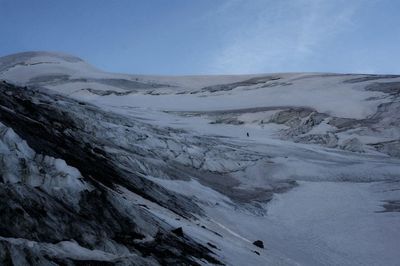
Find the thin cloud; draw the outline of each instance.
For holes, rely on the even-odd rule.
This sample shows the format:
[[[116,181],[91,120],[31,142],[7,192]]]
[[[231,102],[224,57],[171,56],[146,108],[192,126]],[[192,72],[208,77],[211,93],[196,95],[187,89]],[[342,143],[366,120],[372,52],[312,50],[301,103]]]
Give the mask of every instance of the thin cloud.
[[[350,4],[346,1],[299,0],[295,1],[244,1],[238,0],[224,5],[212,15],[224,18],[231,23],[230,30],[223,36],[225,45],[215,56],[210,67],[215,73],[242,73],[275,72],[290,69],[295,69],[307,59],[311,58],[324,48],[324,45],[341,33],[352,28],[352,19],[361,2],[354,1]]]

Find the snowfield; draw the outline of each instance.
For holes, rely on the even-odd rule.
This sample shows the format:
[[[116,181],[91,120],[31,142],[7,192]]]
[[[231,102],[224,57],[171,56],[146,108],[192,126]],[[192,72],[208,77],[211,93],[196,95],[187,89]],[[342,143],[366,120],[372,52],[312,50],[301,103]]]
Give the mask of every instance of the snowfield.
[[[28,52],[0,58],[0,211],[4,214],[0,218],[0,264],[41,265],[92,263],[109,263],[113,265],[363,265],[399,265],[400,223],[400,76],[316,73],[281,73],[234,76],[195,76],[173,77],[106,73],[73,56],[47,52]],[[264,248],[254,245],[255,240],[262,240]]]

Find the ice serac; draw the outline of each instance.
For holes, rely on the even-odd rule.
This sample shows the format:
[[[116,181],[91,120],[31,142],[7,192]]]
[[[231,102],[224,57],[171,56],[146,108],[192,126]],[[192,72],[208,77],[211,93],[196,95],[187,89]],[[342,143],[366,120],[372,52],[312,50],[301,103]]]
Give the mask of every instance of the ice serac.
[[[319,73],[285,73],[233,76],[196,76],[174,77],[116,74],[102,71],[73,56],[47,52],[28,52],[0,58],[0,264],[9,265],[212,265],[216,264],[237,265],[394,265],[398,264],[397,248],[400,244],[400,219],[398,204],[400,200],[400,115],[400,77],[395,75],[329,74]]]
[[[115,263],[130,263],[140,261],[144,264],[152,264],[169,262],[195,264],[197,259],[217,263],[217,259],[213,258],[209,249],[188,238],[180,238],[171,233],[171,227],[140,204],[128,201],[118,188],[122,187],[144,201],[148,200],[164,207],[184,219],[192,218],[196,214],[201,215],[201,209],[185,197],[166,190],[143,177],[137,169],[128,167],[129,151],[96,138],[89,129],[94,123],[100,124],[102,112],[92,114],[100,117],[85,117],[83,113],[79,117],[73,117],[73,105],[81,106],[76,101],[63,101],[61,96],[53,98],[37,91],[1,84],[1,91],[1,134],[1,197],[1,242],[4,252],[1,257],[4,261],[10,261],[15,264],[20,260],[29,264],[34,261],[62,263],[87,260],[100,261],[111,261]],[[139,256],[153,255],[140,260]],[[167,252],[173,246],[178,250]],[[118,156],[125,157],[117,163]],[[68,245],[72,245],[74,249],[64,248]],[[115,150],[106,153],[105,149]]]

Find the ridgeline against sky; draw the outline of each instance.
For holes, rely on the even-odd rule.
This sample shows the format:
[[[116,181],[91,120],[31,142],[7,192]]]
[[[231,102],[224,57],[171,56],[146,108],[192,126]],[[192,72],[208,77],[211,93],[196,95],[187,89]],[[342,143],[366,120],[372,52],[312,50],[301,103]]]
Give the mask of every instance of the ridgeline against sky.
[[[0,56],[23,51],[34,50],[59,51],[76,55],[105,70],[117,72],[176,75],[187,74],[251,73],[270,72],[325,72],[400,73],[400,54],[398,47],[400,40],[400,1],[390,0],[334,0],[330,1],[310,0],[276,1],[270,0],[203,0],[199,1],[171,0],[132,1],[128,0],[112,1],[89,0],[85,1],[19,0],[0,0]]]

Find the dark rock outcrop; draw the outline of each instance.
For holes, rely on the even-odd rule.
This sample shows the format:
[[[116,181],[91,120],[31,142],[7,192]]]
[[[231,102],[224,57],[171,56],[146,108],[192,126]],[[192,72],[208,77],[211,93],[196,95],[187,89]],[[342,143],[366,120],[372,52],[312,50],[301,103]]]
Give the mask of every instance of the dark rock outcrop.
[[[264,249],[264,245],[263,241],[259,240],[257,240],[253,242],[253,246],[254,245],[260,248]]]

